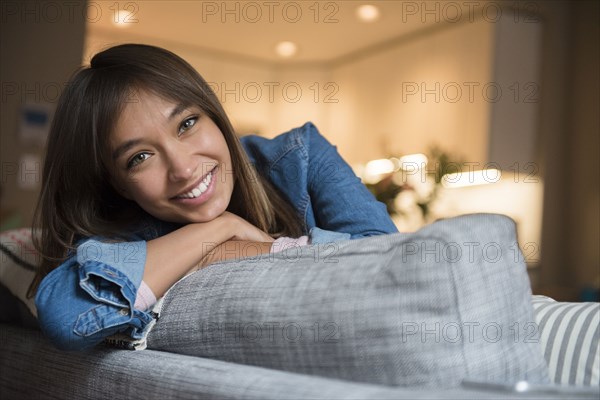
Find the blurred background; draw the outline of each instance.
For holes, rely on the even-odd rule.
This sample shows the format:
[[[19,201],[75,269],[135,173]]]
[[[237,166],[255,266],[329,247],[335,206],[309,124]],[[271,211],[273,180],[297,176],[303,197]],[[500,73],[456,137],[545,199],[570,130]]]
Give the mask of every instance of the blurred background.
[[[400,231],[412,231],[437,219],[473,212],[497,212],[511,216],[517,224],[520,248],[529,270],[534,292],[565,301],[597,300],[600,280],[599,51],[599,7],[597,1],[127,1],[6,1],[1,2],[0,68],[1,94],[0,159],[0,231],[29,225],[40,188],[44,145],[56,103],[72,72],[104,48],[127,41],[163,46],[188,60],[214,88],[239,135],[254,134],[271,137],[312,120],[379,200],[383,201]]]

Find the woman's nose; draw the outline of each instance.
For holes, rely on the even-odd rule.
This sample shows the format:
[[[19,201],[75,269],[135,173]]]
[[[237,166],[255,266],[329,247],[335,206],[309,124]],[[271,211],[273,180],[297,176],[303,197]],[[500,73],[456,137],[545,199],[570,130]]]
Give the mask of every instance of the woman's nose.
[[[168,156],[169,174],[169,179],[174,182],[181,181],[188,181],[193,177],[195,168],[194,168],[191,157],[180,153],[178,154],[173,154]]]

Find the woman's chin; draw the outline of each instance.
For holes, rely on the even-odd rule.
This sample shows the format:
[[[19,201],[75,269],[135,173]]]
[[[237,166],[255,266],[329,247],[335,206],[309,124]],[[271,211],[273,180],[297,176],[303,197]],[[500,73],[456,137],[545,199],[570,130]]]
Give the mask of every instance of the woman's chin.
[[[182,224],[210,222],[224,213],[227,209],[227,205],[225,201],[219,201],[217,202],[206,203],[201,207],[187,207],[187,209],[182,207],[174,208],[167,205],[160,208],[156,207],[152,211],[146,211],[156,218],[163,221]]]
[[[225,208],[219,209],[214,208],[210,210],[205,210],[201,213],[186,215],[180,216],[181,222],[186,223],[204,223],[209,222],[217,218],[225,212]]]

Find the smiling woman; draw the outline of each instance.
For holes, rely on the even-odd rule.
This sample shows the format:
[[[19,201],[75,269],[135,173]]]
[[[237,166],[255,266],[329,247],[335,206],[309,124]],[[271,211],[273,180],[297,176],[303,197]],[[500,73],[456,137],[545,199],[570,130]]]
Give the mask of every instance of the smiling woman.
[[[61,96],[50,133],[43,173],[43,189],[36,209],[34,226],[42,232],[33,242],[43,258],[27,294],[34,297],[42,330],[62,349],[81,349],[93,346],[114,333],[125,333],[135,339],[142,337],[152,325],[151,305],[187,273],[216,261],[250,256],[239,249],[250,246],[259,253],[281,251],[281,244],[304,245],[397,232],[382,203],[378,203],[328,141],[310,123],[269,140],[255,136],[237,137],[218,99],[203,78],[186,62],[168,50],[146,45],[128,44],[112,47],[93,56],[90,66],[77,71]],[[238,244],[238,251],[216,252],[225,246]]]
[[[133,201],[150,214],[162,220],[179,223],[208,222],[222,214],[228,207],[234,187],[234,177],[231,173],[231,157],[223,134],[213,121],[196,106],[188,107],[165,100],[145,90],[136,90],[133,96],[134,101],[126,105],[109,140],[113,153],[114,163],[111,172],[115,186],[122,196]]]

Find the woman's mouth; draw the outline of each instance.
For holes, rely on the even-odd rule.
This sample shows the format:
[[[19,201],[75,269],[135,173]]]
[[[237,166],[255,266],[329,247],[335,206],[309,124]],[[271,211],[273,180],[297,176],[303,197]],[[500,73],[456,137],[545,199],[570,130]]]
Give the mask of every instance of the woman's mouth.
[[[217,170],[218,166],[214,168],[208,173],[206,175],[194,188],[187,192],[181,194],[172,198],[172,200],[179,201],[183,201],[186,203],[197,203],[202,202],[207,199],[212,192],[214,188],[215,184],[215,174]]]

